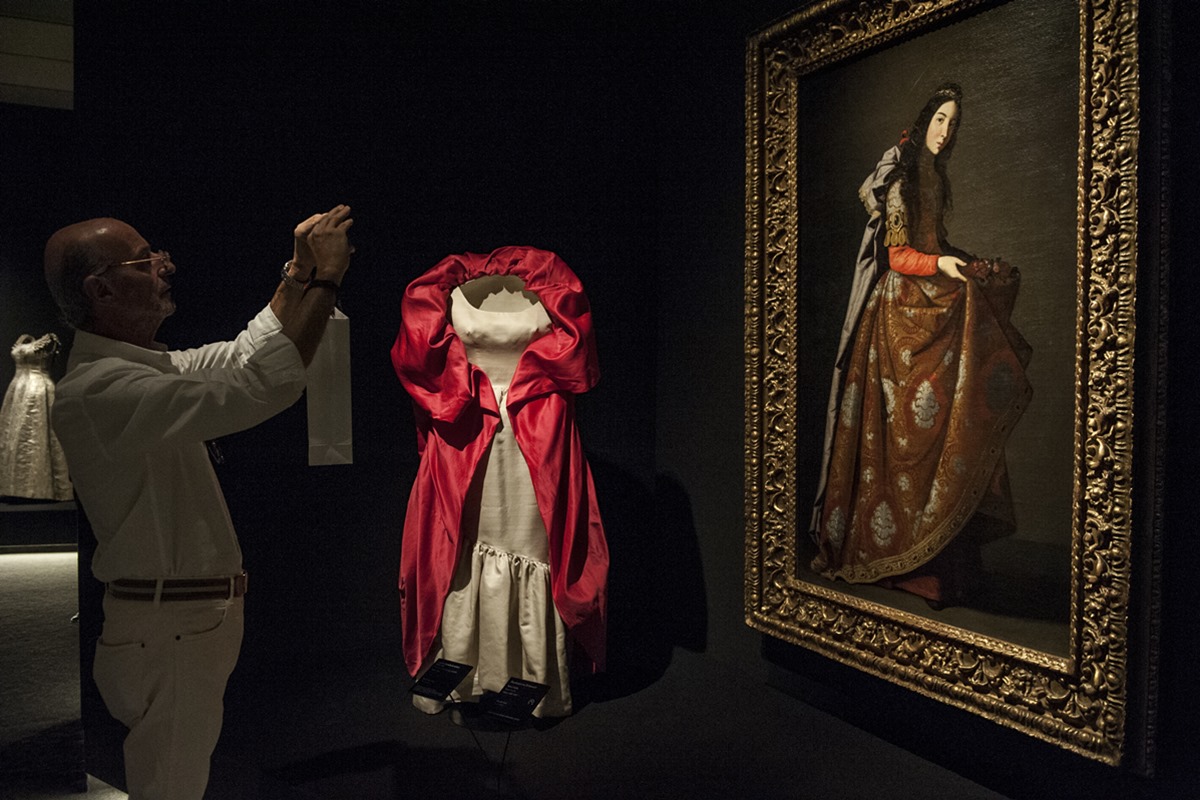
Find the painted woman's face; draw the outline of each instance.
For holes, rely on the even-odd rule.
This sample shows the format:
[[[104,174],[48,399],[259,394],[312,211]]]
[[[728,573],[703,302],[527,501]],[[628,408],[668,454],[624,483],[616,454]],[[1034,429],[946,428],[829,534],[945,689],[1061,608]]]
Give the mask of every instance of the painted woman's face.
[[[935,112],[927,128],[925,142],[927,149],[935,155],[939,154],[951,141],[957,129],[959,112],[957,103],[952,100],[941,105]]]

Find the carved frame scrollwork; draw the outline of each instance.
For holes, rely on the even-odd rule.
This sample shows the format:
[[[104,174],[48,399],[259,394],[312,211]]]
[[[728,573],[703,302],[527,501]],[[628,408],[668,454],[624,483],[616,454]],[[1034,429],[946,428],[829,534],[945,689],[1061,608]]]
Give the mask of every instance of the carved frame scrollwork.
[[[829,0],[803,9],[750,37],[747,50],[747,190],[745,304],[745,515],[746,521],[745,612],[751,627],[1093,759],[1114,765],[1123,762],[1130,739],[1130,635],[1135,436],[1150,435],[1134,421],[1134,326],[1139,272],[1139,0],[1080,0],[1080,74],[1077,206],[1077,296],[1071,656],[1062,658],[863,600],[796,577],[799,507],[796,482],[797,289],[796,85],[813,71],[883,46],[951,18],[998,4],[981,0]]]

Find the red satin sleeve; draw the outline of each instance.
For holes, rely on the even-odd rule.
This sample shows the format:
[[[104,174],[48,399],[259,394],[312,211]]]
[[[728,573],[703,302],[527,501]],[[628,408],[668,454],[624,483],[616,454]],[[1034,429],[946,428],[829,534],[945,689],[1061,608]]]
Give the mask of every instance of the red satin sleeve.
[[[578,279],[558,256],[547,251],[527,250],[513,272],[525,279],[526,289],[538,296],[553,323],[553,331],[532,342],[522,354],[513,378],[510,406],[519,406],[535,397],[556,392],[564,392],[575,395],[586,392],[595,386],[599,379],[598,361],[589,303]]]
[[[889,246],[888,251],[890,269],[903,274],[925,276],[934,275],[938,270],[937,266],[939,256],[918,251],[907,245]]]
[[[401,325],[390,354],[396,374],[418,408],[434,420],[452,423],[473,398],[472,378],[464,347],[447,320],[448,297],[452,288],[462,282],[464,267],[456,257],[450,257],[410,284],[405,290],[401,304]]]

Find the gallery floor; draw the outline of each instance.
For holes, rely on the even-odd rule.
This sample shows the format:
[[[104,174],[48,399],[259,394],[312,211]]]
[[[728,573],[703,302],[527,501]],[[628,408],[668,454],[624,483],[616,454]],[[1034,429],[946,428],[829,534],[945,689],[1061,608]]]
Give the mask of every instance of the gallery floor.
[[[757,676],[736,674],[706,655],[677,649],[662,675],[614,677],[574,716],[548,728],[503,733],[472,730],[455,724],[447,713],[429,718],[411,707],[399,654],[349,641],[314,641],[306,657],[276,656],[256,644],[253,624],[228,693],[226,724],[214,761],[209,800],[366,800],[372,798],[690,798],[913,798],[1004,799],[995,793],[767,687]],[[85,796],[64,777],[78,769],[84,756],[78,689],[75,556],[74,552],[0,554],[0,607],[3,611],[3,641],[0,652],[0,799],[46,800],[84,796],[112,800],[126,796],[99,779],[120,785],[119,730],[103,729],[89,738],[91,781]]]

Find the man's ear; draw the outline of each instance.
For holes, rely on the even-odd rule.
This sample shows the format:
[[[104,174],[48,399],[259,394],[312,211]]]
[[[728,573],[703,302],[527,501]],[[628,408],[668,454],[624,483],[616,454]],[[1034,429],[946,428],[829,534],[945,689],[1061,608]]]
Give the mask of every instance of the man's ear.
[[[83,288],[85,293],[92,302],[95,303],[102,301],[112,296],[113,292],[111,287],[103,277],[96,275],[88,275],[83,282]]]

